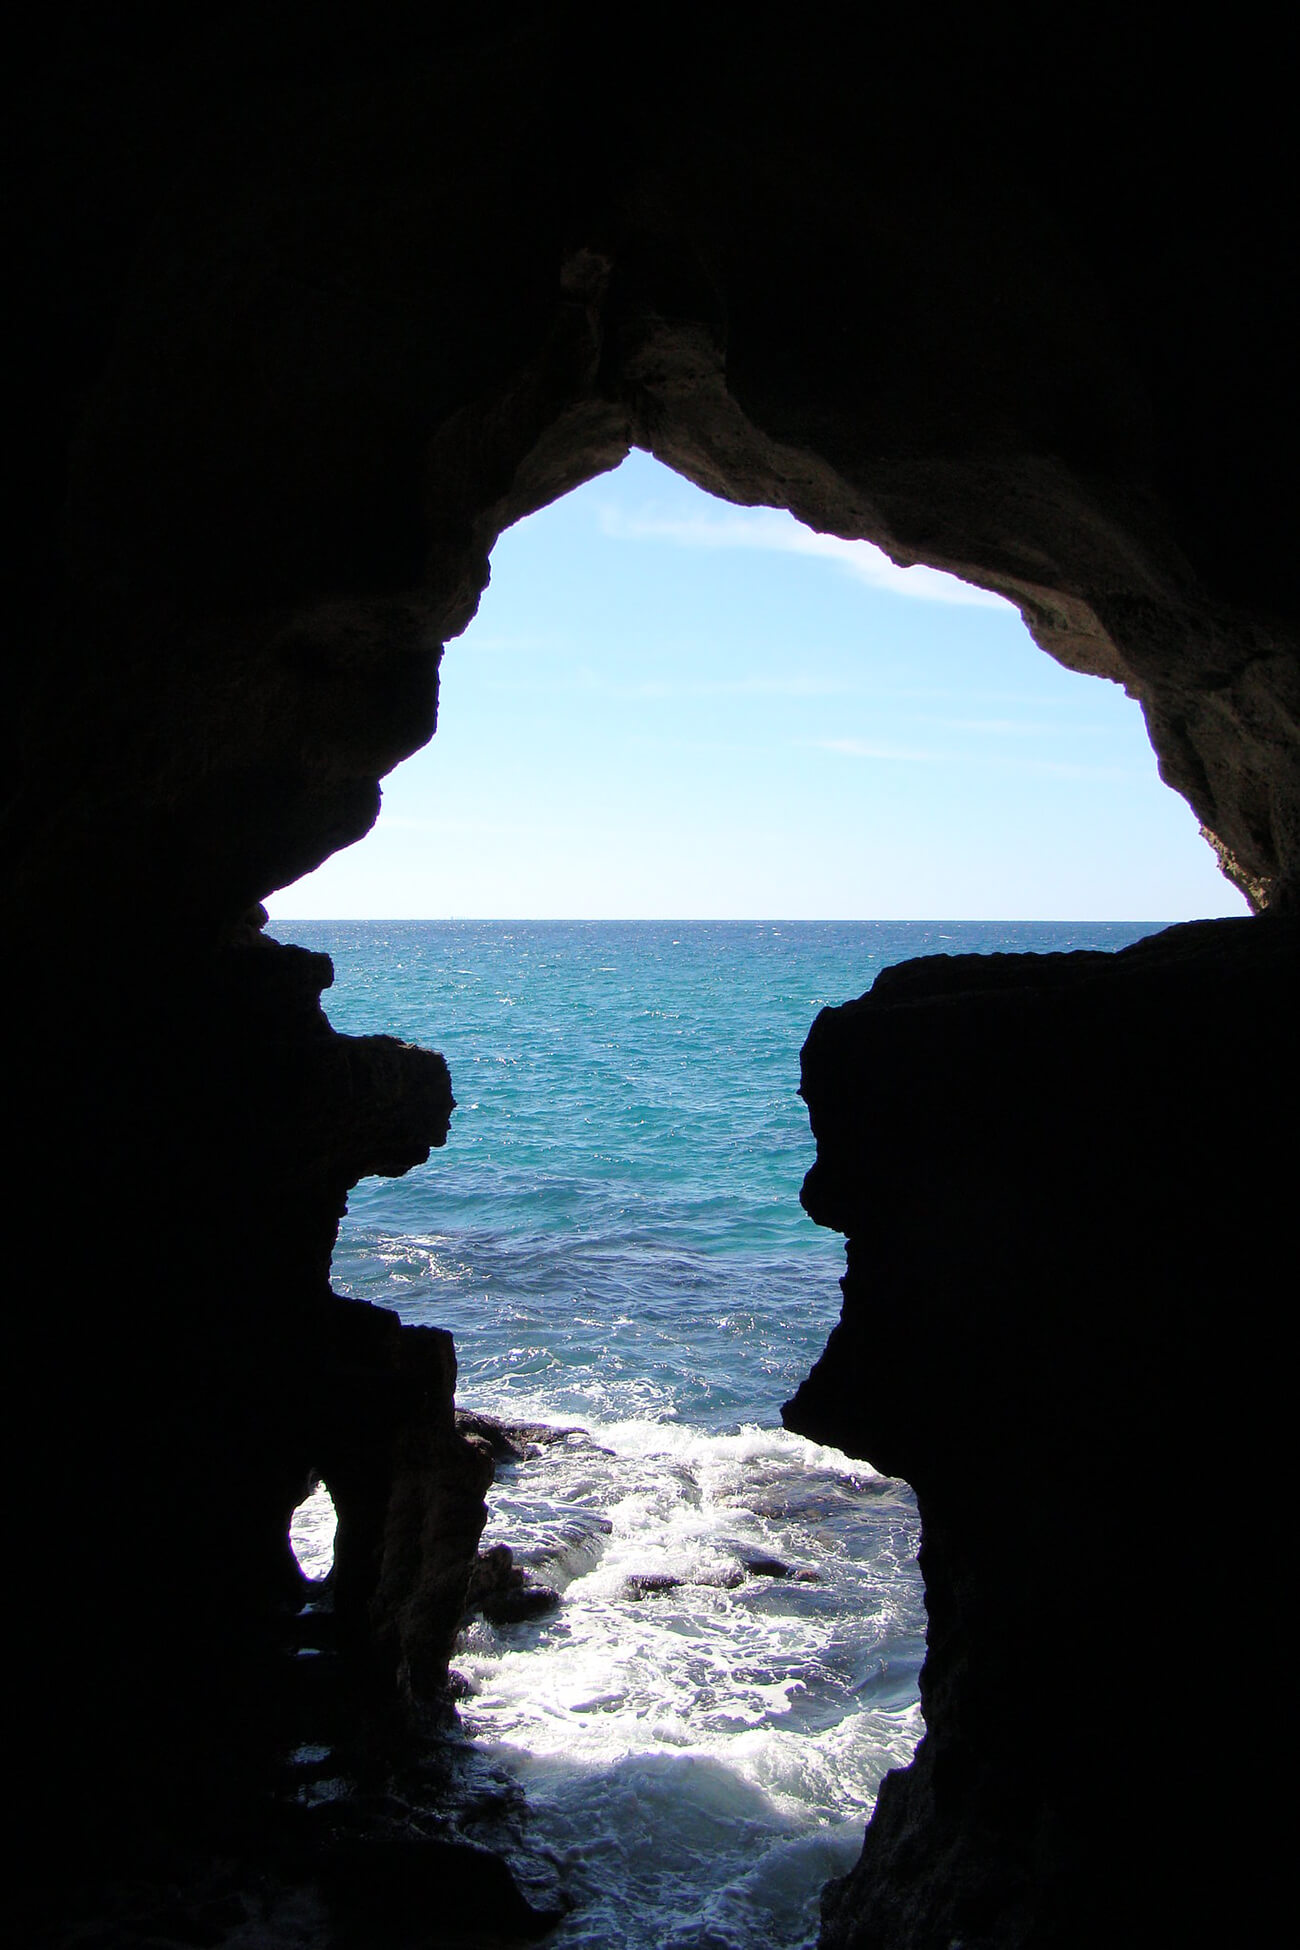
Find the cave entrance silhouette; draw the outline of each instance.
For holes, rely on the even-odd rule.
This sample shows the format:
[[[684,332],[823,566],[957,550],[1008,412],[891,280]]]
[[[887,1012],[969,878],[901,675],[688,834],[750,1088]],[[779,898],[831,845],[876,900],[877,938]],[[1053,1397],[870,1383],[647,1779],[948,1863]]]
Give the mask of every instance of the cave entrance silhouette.
[[[401,910],[404,869],[428,910],[444,891],[449,849],[519,888],[557,846],[555,797],[585,774],[604,796],[568,819],[571,842],[593,829],[587,871],[634,907],[623,789],[640,776],[644,852],[691,867],[683,836],[714,788],[696,760],[670,770],[667,735],[693,712],[696,750],[712,751],[738,829],[699,844],[713,866],[766,850],[755,823],[795,824],[772,779],[780,749],[814,798],[829,767],[1018,785],[1019,802],[969,789],[953,803],[972,857],[997,851],[996,821],[1030,823],[1026,802],[1058,789],[1043,879],[1060,872],[1068,818],[1106,867],[1140,806],[1167,825],[1213,899],[1234,904],[1187,812],[1160,787],[1136,707],[1046,660],[1005,607],[935,577],[918,588],[871,554],[668,485],[647,463],[641,477],[660,502],[618,503],[603,476],[514,534],[501,538],[478,620],[445,653],[440,730],[368,840],[314,877],[318,889],[370,895],[372,917],[307,926],[276,914],[275,931],[334,957],[331,1019],[344,1031],[391,1031],[444,1049],[461,1100],[446,1153],[398,1184],[358,1188],[334,1258],[335,1287],[456,1334],[464,1402],[498,1448],[493,1514],[455,1665],[465,1726],[528,1790],[551,1847],[576,1831],[601,1834],[606,1873],[580,1872],[588,1914],[635,1904],[654,1943],[711,1903],[725,1909],[756,1876],[774,1885],[764,1939],[798,1928],[827,1875],[850,1867],[883,1772],[907,1762],[921,1729],[915,1683],[924,1645],[915,1510],[905,1487],[809,1453],[772,1426],[834,1325],[842,1242],[797,1216],[797,1187],[813,1152],[796,1094],[798,1047],[819,1006],[859,994],[884,958],[967,949],[1120,945],[1143,930],[936,927],[883,940],[787,920],[714,929],[712,970],[684,1002],[681,963],[710,932],[706,920],[560,920],[420,920]],[[762,1014],[736,969],[747,953],[779,989],[802,953],[813,965],[782,1020],[762,1023],[782,1055],[747,1130],[788,1161],[781,1197],[798,1250],[769,1216],[770,1287],[722,1238],[723,1224],[666,1192],[691,1146],[668,1125],[637,1183],[637,1133],[657,1117],[690,1125],[690,1089],[737,1102],[747,1068],[772,1059],[720,1018]],[[813,606],[804,575],[774,646],[759,633],[780,600],[761,573],[769,558],[843,585],[848,643],[827,643],[838,606],[823,603],[818,653],[789,659],[787,633]],[[734,1208],[737,1228],[765,1223],[737,1153],[746,1126],[720,1123],[694,1162],[696,1190]],[[700,576],[682,577],[696,637],[663,653],[646,618],[668,563],[730,569],[730,598],[702,601]],[[625,611],[598,572],[585,604],[567,534],[586,508],[592,544],[642,561]],[[792,837],[789,866],[806,877],[816,833],[843,828],[857,847],[876,807],[841,796],[837,824],[823,802]],[[667,1834],[685,1804],[709,1830],[709,1848],[638,1868],[633,1830]],[[590,1136],[587,1183],[559,1108],[577,1087]],[[771,1794],[770,1779],[803,1750],[803,1799]],[[686,1034],[690,1049],[675,1102],[653,1093]],[[688,1029],[713,1006],[726,1052]],[[665,800],[684,821],[676,842],[657,824]],[[543,904],[564,909],[573,880],[544,887]],[[1117,710],[1074,721],[1096,692]],[[781,1298],[800,1329],[780,1347]],[[776,1870],[799,1836],[799,1873]],[[615,738],[617,714],[633,720],[631,745]],[[710,662],[707,638],[726,630],[732,638]],[[942,643],[935,618],[965,626]],[[633,1025],[656,1017],[658,1042]]]
[[[18,1722],[11,1749],[44,1937],[80,1882],[78,1931],[118,1938],[122,1881],[143,1857],[156,1893],[133,1937],[168,1936],[177,1882],[200,1904],[191,1939],[214,1927],[197,1860],[221,1856],[263,1783],[292,1500],[316,1461],[348,1505],[338,1557],[349,1656],[400,1719],[417,1655],[472,1562],[484,1459],[454,1432],[447,1344],[329,1295],[329,1247],[347,1186],[437,1143],[448,1109],[435,1063],[389,1039],[331,1037],[316,1004],[323,967],[256,930],[257,904],[366,832],[382,778],[430,737],[437,647],[467,624],[498,536],[639,447],[706,489],[979,581],[1023,603],[1038,642],[1141,696],[1165,778],[1195,808],[1261,919],[1181,932],[1072,991],[1055,964],[1025,997],[927,992],[931,958],[822,1045],[829,1215],[858,1243],[845,1330],[823,1368],[823,1421],[924,1487],[934,1635],[928,1762],[895,1780],[853,1890],[835,1895],[828,1944],[1112,1937],[1246,1936],[1268,1909],[1267,1797],[1211,1793],[1200,1700],[1221,1659],[1188,1625],[1211,1536],[1241,1535],[1240,1483],[1265,1541],[1289,1520],[1276,1287],[1249,1262],[1293,1200],[1293,1158],[1255,1134],[1289,1126],[1300,801],[1289,452],[1276,409],[1294,360],[1276,268],[1285,130],[1255,36],[1182,38],[1175,86],[1160,28],[1115,36],[1069,9],[1042,23],[872,14],[793,37],[785,13],[703,9],[627,45],[585,10],[423,8],[343,24],[174,10],[163,35],[78,7],[24,77],[34,342],[22,502],[33,522],[14,699],[11,925],[26,980],[13,1123],[33,1170],[8,1272],[22,1385]],[[1082,1642],[1099,1558],[1128,1583],[1140,1659],[1129,1673]],[[1242,1583],[1254,1670],[1282,1672],[1290,1655],[1266,1541]],[[339,1848],[289,1855],[289,1939],[314,1872],[363,1884],[365,1833]],[[990,1531],[970,1450],[998,1439],[1024,1525]],[[368,1879],[419,1904],[453,1878],[411,1862],[395,1826]],[[917,1387],[902,1405],[877,1388],[879,1335],[856,1330],[880,1294]],[[1230,1725],[1234,1780],[1276,1772],[1271,1718],[1245,1712]],[[1138,1520],[1111,1524],[1085,1470],[1101,1435],[1109,1480],[1134,1484]],[[882,1218],[930,1255],[924,1284],[882,1251]],[[953,1283],[975,1214],[989,1212],[975,1290]],[[148,1187],[147,1249],[105,1265]],[[1141,1697],[1141,1756],[1098,1738]],[[892,1077],[891,1146],[873,1149],[869,1108]],[[1033,1049],[1016,1095],[979,1063]],[[1210,1422],[1222,1467],[1187,1474]],[[250,1931],[265,1885],[246,1863]],[[824,752],[827,779],[865,760]],[[50,1836],[77,1835],[50,1875]],[[1025,1036],[990,1036],[999,1009]]]

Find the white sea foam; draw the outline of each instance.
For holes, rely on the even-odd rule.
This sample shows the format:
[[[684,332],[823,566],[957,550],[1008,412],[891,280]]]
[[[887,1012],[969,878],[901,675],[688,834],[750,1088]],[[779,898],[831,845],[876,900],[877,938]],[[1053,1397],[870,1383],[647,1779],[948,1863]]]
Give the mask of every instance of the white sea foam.
[[[502,1475],[493,1492],[489,1540],[509,1541],[537,1578],[563,1590],[562,1606],[547,1620],[497,1631],[479,1620],[463,1637],[455,1662],[473,1688],[465,1724],[526,1787],[537,1837],[558,1855],[579,1902],[555,1943],[641,1950],[667,1945],[796,1945],[812,1939],[820,1884],[851,1862],[883,1772],[908,1760],[922,1729],[914,1689],[922,1636],[911,1495],[859,1462],[781,1430],[748,1427],[723,1436],[664,1422],[620,1419],[558,1444]]]
[[[324,1484],[319,1484],[293,1512],[289,1533],[291,1546],[300,1568],[307,1577],[315,1582],[323,1581],[333,1567],[337,1517],[332,1498]]]

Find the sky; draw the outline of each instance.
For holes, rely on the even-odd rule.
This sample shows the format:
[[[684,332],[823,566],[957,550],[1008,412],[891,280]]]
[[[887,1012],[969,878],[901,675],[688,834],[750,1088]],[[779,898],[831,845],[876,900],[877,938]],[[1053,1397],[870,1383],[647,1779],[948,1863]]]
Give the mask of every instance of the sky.
[[[899,570],[872,546],[814,534],[783,511],[737,508],[708,496],[642,452],[504,533],[493,552],[491,583],[469,628],[445,648],[436,737],[384,781],[381,818],[370,834],[267,902],[273,918],[651,918],[1175,920],[1246,912],[1242,897],[1223,879],[1187,805],[1160,782],[1139,708],[1117,685],[1064,670],[1034,645],[1013,605],[929,569]]]

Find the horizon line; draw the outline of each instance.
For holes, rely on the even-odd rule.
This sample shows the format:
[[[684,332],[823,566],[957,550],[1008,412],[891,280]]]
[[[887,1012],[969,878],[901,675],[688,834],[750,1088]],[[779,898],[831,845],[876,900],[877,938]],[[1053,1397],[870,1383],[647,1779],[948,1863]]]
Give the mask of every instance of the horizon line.
[[[895,916],[805,916],[756,914],[740,916],[604,915],[477,915],[473,914],[329,916],[286,915],[268,917],[265,926],[284,924],[331,925],[345,924],[466,923],[497,925],[565,925],[584,924],[702,926],[733,925],[873,925],[1126,926],[1148,925],[1164,927],[1195,924],[1202,921],[1256,918],[1232,914],[1175,918],[1144,916],[971,916],[967,915]]]

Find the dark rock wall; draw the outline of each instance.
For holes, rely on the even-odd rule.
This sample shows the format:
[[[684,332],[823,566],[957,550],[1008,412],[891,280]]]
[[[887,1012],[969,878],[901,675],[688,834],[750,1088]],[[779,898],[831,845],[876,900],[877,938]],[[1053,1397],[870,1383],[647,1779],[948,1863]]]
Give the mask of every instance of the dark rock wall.
[[[99,898],[210,932],[369,827],[382,774],[432,732],[438,645],[471,614],[499,528],[643,443],[718,493],[787,505],[814,523],[1006,588],[1053,655],[1124,682],[1143,702],[1162,763],[1262,901],[1291,885],[1296,837],[1294,594],[1287,571],[1293,487],[1276,418],[1290,364],[1276,286],[1278,168],[1264,76],[1253,129],[1226,154],[1204,139],[1226,80],[1221,58],[1184,66],[1176,96],[1131,30],[1121,59],[1100,34],[1052,49],[895,28],[791,49],[785,34],[705,9],[684,48],[665,29],[632,66],[604,53],[580,7],[468,37],[393,13],[387,31],[296,34],[285,28],[174,30],[170,47],[87,26],[32,95],[34,214],[63,348],[36,430],[69,433],[59,474],[41,445],[52,529],[37,557],[66,591],[51,651],[21,661],[28,701],[22,885],[30,900],[86,899],[85,822],[100,836]]]
[[[766,9],[668,8],[627,43],[590,7],[478,9],[66,9],[20,71],[21,214],[35,339],[18,373],[29,438],[11,449],[19,491],[5,831],[13,1013],[15,1461],[24,1734],[13,1751],[37,1819],[65,1825],[84,1798],[78,1755],[94,1754],[105,1853],[207,1801],[229,1806],[264,1765],[277,1687],[266,1622],[297,1593],[284,1522],[311,1472],[324,1469],[340,1501],[339,1610],[359,1694],[380,1706],[435,1693],[478,1527],[485,1460],[453,1430],[451,1348],[329,1294],[329,1247],[346,1188],[363,1172],[402,1170],[445,1134],[451,1091],[438,1059],[385,1040],[334,1037],[316,1004],[327,966],[258,937],[255,902],[368,830],[383,774],[434,730],[440,646],[473,612],[500,529],[641,444],[718,494],[765,503],[1012,593],[1047,651],[1140,697],[1160,761],[1257,907],[1295,902],[1299,788],[1290,452],[1277,414],[1292,356],[1278,273],[1285,117],[1272,112],[1269,60],[1181,37],[1175,87],[1165,39],[1096,14],[1000,34],[983,14],[907,28],[894,17],[800,27]],[[1125,1240],[1100,1319],[1072,1302],[999,1327],[999,1290],[907,1278],[937,1360],[982,1332],[1002,1336],[1015,1382],[998,1418],[1009,1473],[1035,1441],[1076,1513],[1085,1494],[1057,1438],[1045,1376],[1094,1375],[1102,1426],[1128,1422],[1170,1310],[1154,1270],[1189,1219],[1188,1203],[1124,1195]],[[896,1438],[847,1323],[832,1359],[864,1418],[842,1432],[922,1488],[934,1614],[954,1643],[980,1644],[993,1550],[944,1471],[946,1382],[918,1380],[914,1424]],[[1155,1181],[1206,1172],[1251,1239],[1272,1223],[1242,1175],[1250,1130],[1221,1115],[1229,1067],[1264,1090],[1279,1048],[1225,973],[1214,1031],[1216,1096],[1146,1122]],[[943,1067],[916,1051],[944,1173],[946,1253],[957,1279],[986,1210]],[[1038,1228],[1057,1259],[1122,1205],[1119,1184],[1066,1171]],[[1072,1089],[1092,1087],[1088,1037],[1035,1109],[1042,1150],[1074,1156]],[[960,1772],[969,1705],[935,1648],[928,1683],[933,1753]],[[1134,976],[1145,1053],[1170,1078],[1193,1059]],[[947,1874],[913,1790],[886,1798],[938,1886]],[[952,1009],[953,1065],[975,1063],[982,1015]],[[846,1202],[853,1274],[873,1283],[853,1193]],[[826,1139],[825,1172],[860,1172],[856,1138]],[[872,1843],[905,1904],[920,1903],[889,1839]],[[1218,132],[1245,101],[1251,121],[1228,145]]]
[[[1174,928],[1118,955],[936,957],[885,971],[865,998],[821,1013],[803,1051],[803,1085],[819,1150],[803,1192],[809,1214],[849,1236],[843,1315],[820,1361],[785,1413],[790,1425],[910,1480],[919,1494],[929,1629],[922,1693],[928,1731],[913,1768],[888,1778],[857,1870],[827,1894],[825,1945],[855,1947],[1228,1939],[1268,1915],[1270,1870],[1257,1862],[1244,1888],[1240,1866],[1257,1855],[1260,1809],[1237,1800],[1239,1783],[1265,1771],[1276,1730],[1247,1702],[1286,1655],[1279,1595],[1266,1569],[1267,1539],[1286,1518],[1289,1377],[1271,1361],[1285,1281],[1269,1244],[1290,1201],[1295,1159],[1287,1112],[1300,1079],[1293,1017],[1300,936],[1294,921],[1275,918]],[[1246,1023],[1264,1060],[1245,1063],[1230,1025]],[[1224,1693],[1224,1657],[1241,1661],[1244,1693]]]
[[[110,1854],[208,1819],[229,1827],[272,1785],[277,1758],[291,1742],[286,1629],[308,1593],[287,1541],[291,1510],[322,1474],[339,1508],[333,1609],[344,1658],[337,1711],[378,1725],[438,1699],[483,1521],[490,1462],[453,1428],[454,1353],[448,1334],[401,1327],[393,1315],[330,1292],[329,1256],[348,1187],[364,1174],[403,1172],[445,1141],[454,1102],[442,1058],[387,1037],[343,1038],[330,1028],[317,999],[332,974],[327,958],[268,941],[249,925],[227,948],[207,958],[114,970],[77,1006],[60,982],[26,1006],[49,1031],[10,1063],[37,1171],[14,1216],[22,1384],[10,1426],[23,1488],[11,1516],[21,1595],[14,1737],[29,1810],[43,1825],[66,1822],[88,1797],[94,1809],[85,1851]]]

